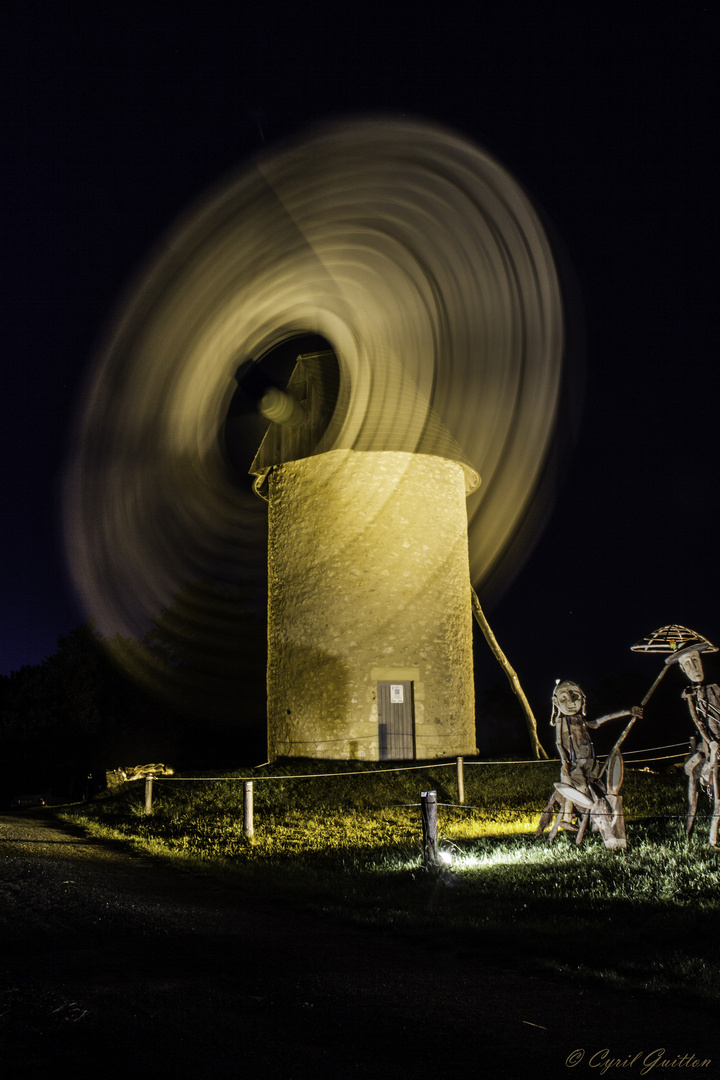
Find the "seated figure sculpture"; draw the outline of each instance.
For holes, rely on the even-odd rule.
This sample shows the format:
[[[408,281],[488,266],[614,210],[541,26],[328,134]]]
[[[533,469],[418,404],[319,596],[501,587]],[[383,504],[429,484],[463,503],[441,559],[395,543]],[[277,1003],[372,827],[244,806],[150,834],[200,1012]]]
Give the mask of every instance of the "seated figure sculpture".
[[[555,729],[557,750],[561,761],[561,777],[540,819],[535,835],[540,838],[552,819],[557,804],[558,808],[548,840],[553,840],[559,830],[577,832],[577,845],[582,842],[589,823],[593,831],[599,831],[607,848],[626,848],[626,841],[622,802],[619,792],[623,781],[624,767],[619,748],[626,731],[616,744],[605,766],[600,767],[588,729],[596,729],[609,720],[632,716],[631,723],[642,714],[642,708],[638,707],[605,715],[595,720],[588,720],[586,713],[586,696],[577,683],[557,680],[553,694],[551,724]]]

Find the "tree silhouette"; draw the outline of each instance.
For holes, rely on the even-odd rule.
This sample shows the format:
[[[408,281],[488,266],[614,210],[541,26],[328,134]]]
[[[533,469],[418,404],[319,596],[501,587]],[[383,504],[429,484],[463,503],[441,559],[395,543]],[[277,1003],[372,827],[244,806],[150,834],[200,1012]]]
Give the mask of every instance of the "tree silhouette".
[[[120,636],[104,639],[89,625],[80,626],[59,638],[57,651],[37,665],[28,666],[0,680],[0,793],[4,799],[22,793],[80,798],[103,783],[105,769],[160,760],[182,769],[232,768],[254,761],[264,753],[266,736],[265,671],[266,627],[249,591],[203,581],[184,589],[154,623],[143,642]]]

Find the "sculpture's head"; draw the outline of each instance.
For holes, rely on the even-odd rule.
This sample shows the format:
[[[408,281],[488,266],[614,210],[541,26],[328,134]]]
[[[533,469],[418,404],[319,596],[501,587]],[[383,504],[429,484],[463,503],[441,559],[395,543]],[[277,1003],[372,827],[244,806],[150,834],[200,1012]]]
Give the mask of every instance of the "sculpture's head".
[[[554,724],[556,716],[560,713],[567,716],[574,716],[580,713],[584,716],[585,712],[586,698],[585,693],[578,684],[570,681],[561,681],[557,680],[553,695],[553,716],[550,723]]]
[[[676,661],[689,680],[694,683],[699,683],[703,681],[704,677],[704,671],[699,651],[696,649],[688,649],[679,654]]]
[[[675,664],[679,666],[690,682],[697,684],[702,683],[705,677],[701,654],[707,652],[718,652],[717,647],[707,640],[698,635],[697,639],[683,648],[673,652],[664,662],[669,666]]]

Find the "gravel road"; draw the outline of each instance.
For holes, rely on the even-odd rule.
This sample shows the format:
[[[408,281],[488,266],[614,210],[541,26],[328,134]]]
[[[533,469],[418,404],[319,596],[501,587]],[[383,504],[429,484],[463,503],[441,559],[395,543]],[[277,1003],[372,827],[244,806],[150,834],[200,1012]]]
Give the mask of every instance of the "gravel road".
[[[512,1078],[657,1075],[720,1076],[720,1041],[715,1020],[685,1005],[596,991],[487,959],[478,947],[465,950],[445,942],[421,942],[277,906],[248,902],[237,888],[177,869],[120,845],[93,839],[39,816],[0,815],[0,915],[2,919],[0,1049],[4,1077],[35,1080],[77,1069],[99,1078],[281,1078],[291,1080],[368,1077],[376,1080],[447,1076]],[[626,1062],[606,1069],[609,1058]],[[646,1067],[662,1051],[654,1068]]]

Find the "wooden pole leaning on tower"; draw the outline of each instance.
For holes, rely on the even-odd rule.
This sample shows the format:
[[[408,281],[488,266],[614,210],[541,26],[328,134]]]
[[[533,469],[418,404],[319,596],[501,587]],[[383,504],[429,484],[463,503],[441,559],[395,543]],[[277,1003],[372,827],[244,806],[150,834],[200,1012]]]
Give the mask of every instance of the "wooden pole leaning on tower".
[[[537,724],[533,711],[523,690],[518,677],[498,643],[485,615],[476,592],[471,588],[471,599],[473,615],[480,628],[493,654],[499,662],[509,681],[512,689],[519,701],[525,715],[526,724],[531,743],[532,751],[536,760],[548,759],[548,755],[540,743],[537,731]]]

